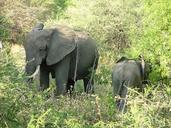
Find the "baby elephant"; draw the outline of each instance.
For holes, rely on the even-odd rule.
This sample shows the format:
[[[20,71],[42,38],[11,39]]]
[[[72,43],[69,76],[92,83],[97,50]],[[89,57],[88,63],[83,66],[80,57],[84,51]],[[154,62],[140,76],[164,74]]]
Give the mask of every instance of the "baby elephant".
[[[114,97],[118,96],[120,97],[118,101],[117,99],[117,106],[119,110],[123,112],[125,107],[125,99],[128,92],[128,88],[127,87],[137,88],[142,92],[144,88],[143,84],[147,83],[147,79],[150,72],[150,66],[144,62],[143,57],[139,60],[135,60],[126,58],[127,57],[123,57],[117,61],[113,68],[112,75],[112,81],[113,91]]]

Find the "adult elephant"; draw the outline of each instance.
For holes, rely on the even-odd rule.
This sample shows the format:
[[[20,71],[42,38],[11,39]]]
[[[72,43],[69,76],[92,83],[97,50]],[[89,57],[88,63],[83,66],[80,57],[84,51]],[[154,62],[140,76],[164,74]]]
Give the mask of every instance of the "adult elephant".
[[[97,68],[98,60],[98,53],[97,48],[95,42],[88,34],[84,32],[76,31],[66,26],[58,25],[54,28],[50,29],[43,29],[43,24],[35,26],[38,28],[32,30],[26,37],[26,42],[25,40],[24,46],[26,53],[26,61],[27,61],[25,69],[29,79],[31,79],[40,71],[40,87],[43,91],[49,87],[49,74],[51,74],[53,79],[55,77],[56,85],[56,95],[60,95],[65,93],[67,91],[73,91],[72,87],[74,87],[75,81],[82,79],[84,83],[84,88],[85,92],[94,92],[94,78],[93,80],[94,72]],[[41,26],[39,28],[36,26]]]
[[[128,91],[128,87],[137,88],[141,92],[143,92],[144,86],[147,82],[148,76],[150,72],[150,65],[144,61],[142,55],[140,60],[129,59],[125,57],[123,57],[117,61],[113,68],[112,75],[112,79],[113,93],[114,97],[119,96],[119,100],[115,101],[117,102],[117,106],[119,110],[120,111],[124,111],[125,105],[125,101]]]

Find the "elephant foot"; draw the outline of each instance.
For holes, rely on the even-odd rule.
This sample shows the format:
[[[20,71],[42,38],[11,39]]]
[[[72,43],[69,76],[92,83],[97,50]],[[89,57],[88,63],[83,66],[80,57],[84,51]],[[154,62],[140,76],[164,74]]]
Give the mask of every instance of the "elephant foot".
[[[90,84],[91,83],[88,83],[86,89],[86,93],[90,94],[94,94],[94,85]]]
[[[39,91],[43,91],[43,88],[40,86],[38,86],[37,90]]]
[[[120,99],[122,100],[119,100],[118,104],[117,102],[118,110],[123,113],[126,112],[126,103],[125,99]]]

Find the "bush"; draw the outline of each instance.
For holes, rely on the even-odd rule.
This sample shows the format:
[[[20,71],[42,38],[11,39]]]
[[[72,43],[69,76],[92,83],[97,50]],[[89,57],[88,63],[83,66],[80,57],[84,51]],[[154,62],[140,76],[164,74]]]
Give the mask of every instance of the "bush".
[[[8,30],[6,30],[6,24],[8,27],[8,23],[11,19],[14,23],[16,21],[22,24],[21,27],[25,32],[29,30],[36,21],[41,19],[45,22],[47,19],[46,25],[50,26],[57,23],[64,23],[74,27],[75,28],[88,31],[92,37],[96,40],[99,48],[100,58],[96,76],[95,77],[95,95],[89,95],[76,91],[72,97],[66,96],[62,96],[58,99],[53,96],[54,87],[53,86],[53,82],[51,87],[43,92],[38,92],[35,83],[29,87],[25,82],[25,78],[22,67],[16,65],[16,61],[20,61],[17,54],[18,58],[13,56],[10,51],[9,42],[3,42],[4,49],[0,51],[0,127],[19,128],[27,127],[32,128],[46,127],[49,128],[64,127],[98,128],[129,127],[141,128],[146,127],[171,127],[171,106],[171,97],[170,80],[168,83],[159,81],[156,80],[169,76],[170,52],[170,14],[170,2],[165,0],[159,0],[155,3],[150,0],[143,0],[139,1],[133,0],[126,1],[114,0],[86,0],[82,1],[72,0],[70,4],[68,0],[64,1],[58,0],[52,1],[42,0],[16,1],[11,4],[7,0],[7,4],[3,6],[4,11],[3,14],[9,14],[10,10],[14,10],[18,13],[13,14],[7,21],[4,17],[0,20],[5,29],[0,27],[0,32],[3,38],[3,39],[8,38]],[[111,72],[114,62],[123,55],[130,57],[136,57],[140,54],[143,54],[153,65],[153,71],[151,75],[152,84],[146,87],[144,94],[139,93],[132,89],[129,89],[129,95],[127,101],[128,105],[126,113],[120,113],[115,109],[116,107],[112,94],[111,79]],[[76,89],[80,89],[81,83],[77,83]],[[27,11],[29,15],[25,16],[21,15],[21,11],[24,15]],[[61,11],[66,9],[66,13]],[[58,9],[61,13],[57,13]],[[23,55],[23,52],[18,53]]]
[[[157,2],[153,2],[150,0],[144,0],[144,4],[143,8],[144,14],[138,22],[142,24],[141,25],[140,27],[134,25],[132,28],[135,28],[131,30],[135,36],[130,36],[132,44],[131,48],[126,52],[128,54],[134,57],[143,54],[145,58],[151,62],[152,64],[153,71],[151,74],[151,79],[154,81],[170,77],[170,73],[169,73],[171,69],[169,67],[171,60],[171,56],[170,51],[171,47],[170,38],[170,24],[171,16],[168,14],[171,10],[171,5],[170,1],[164,0],[160,0]],[[140,30],[142,34],[138,36],[139,32]],[[139,37],[137,38],[134,37]]]
[[[7,18],[3,17],[5,16],[0,16],[0,38],[1,42],[3,38],[3,40],[7,40],[8,36],[9,36],[9,32],[8,28],[9,24]]]

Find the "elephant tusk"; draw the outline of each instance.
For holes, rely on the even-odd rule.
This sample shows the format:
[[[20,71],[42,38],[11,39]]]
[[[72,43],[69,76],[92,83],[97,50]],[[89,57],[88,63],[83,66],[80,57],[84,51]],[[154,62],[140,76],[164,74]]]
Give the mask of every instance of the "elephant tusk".
[[[39,64],[36,68],[36,71],[31,75],[26,77],[31,78],[35,78],[35,77],[38,73],[40,69],[40,65]]]
[[[33,58],[25,63],[27,63],[27,64],[32,62],[35,61],[35,58]]]

